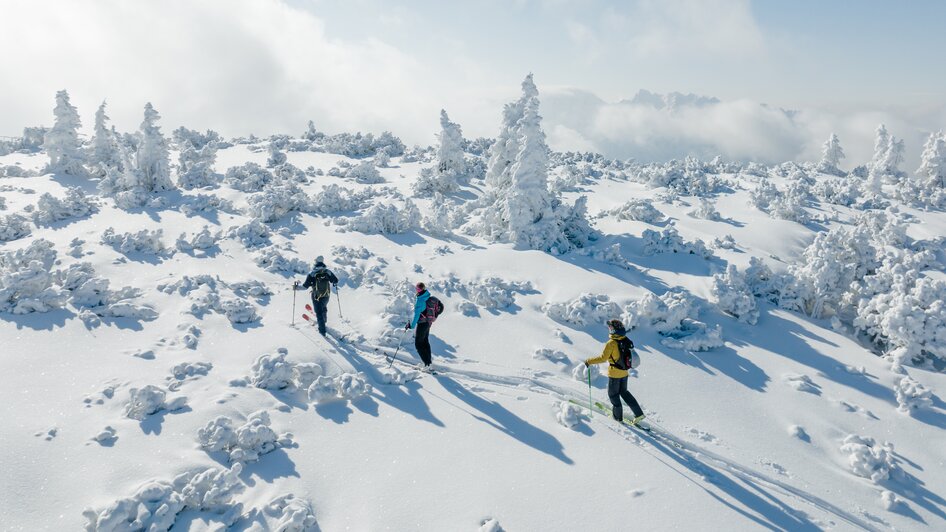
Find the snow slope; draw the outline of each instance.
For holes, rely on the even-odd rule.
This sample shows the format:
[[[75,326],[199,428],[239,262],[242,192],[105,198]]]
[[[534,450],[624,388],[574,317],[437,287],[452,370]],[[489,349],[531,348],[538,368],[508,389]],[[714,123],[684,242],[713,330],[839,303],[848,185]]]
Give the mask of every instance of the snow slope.
[[[275,217],[265,238],[250,224],[248,194],[232,187],[159,193],[153,205],[124,211],[96,192],[94,180],[40,172],[47,162],[44,153],[0,156],[0,164],[36,170],[33,177],[0,177],[6,214],[27,212],[44,192],[60,198],[73,186],[96,198],[96,212],[32,227],[31,235],[0,244],[0,252],[14,252],[46,238],[57,252],[53,271],[86,262],[115,294],[95,292],[103,301],[80,308],[73,299],[47,312],[0,313],[2,424],[0,521],[7,530],[76,530],[93,522],[102,528],[141,517],[143,507],[179,529],[382,530],[689,530],[942,529],[946,526],[946,376],[934,370],[908,367],[909,375],[930,393],[923,409],[903,413],[896,392],[904,375],[845,329],[758,300],[759,322],[752,326],[719,311],[712,301],[713,274],[760,256],[777,272],[797,261],[818,230],[852,220],[852,210],[814,204],[811,213],[834,211],[836,220],[804,224],[775,218],[749,205],[751,184],[716,195],[717,221],[692,216],[699,199],[604,174],[581,179],[564,194],[568,202],[586,194],[592,216],[636,199],[649,200],[664,216],[649,223],[607,214],[593,220],[602,236],[591,251],[556,256],[458,234],[440,238],[413,224],[402,233],[369,234],[347,229],[338,220],[365,212],[366,206],[329,214],[290,212]],[[589,399],[580,362],[599,353],[607,334],[603,321],[652,293],[661,296],[674,288],[687,295],[708,332],[720,324],[723,345],[706,351],[675,348],[646,319],[630,333],[644,362],[629,383],[660,435],[646,435],[569,404]],[[330,153],[289,151],[287,161],[299,169],[313,167],[300,189],[311,196],[333,184],[378,192],[367,203],[402,205],[425,161],[405,162],[396,156],[378,171],[385,183],[362,183],[330,168],[361,161]],[[423,279],[447,306],[431,333],[437,376],[416,374],[409,366],[384,360],[404,334],[398,360],[417,362],[409,336],[398,330],[410,312],[410,284]],[[328,315],[334,338],[323,339],[300,318],[307,295],[290,290],[317,254],[343,279]],[[687,243],[733,236],[734,249],[712,246],[712,254],[648,253],[645,231],[663,231],[672,224]],[[215,165],[218,174],[247,162],[267,166],[268,141],[220,149]],[[901,209],[915,217],[908,230],[915,239],[946,236],[946,213]],[[230,200],[233,209],[187,210],[199,193]],[[606,403],[606,377],[594,373],[592,396]],[[477,196],[483,185],[475,180],[453,195],[459,201]],[[430,198],[412,198],[422,217],[433,211]]]

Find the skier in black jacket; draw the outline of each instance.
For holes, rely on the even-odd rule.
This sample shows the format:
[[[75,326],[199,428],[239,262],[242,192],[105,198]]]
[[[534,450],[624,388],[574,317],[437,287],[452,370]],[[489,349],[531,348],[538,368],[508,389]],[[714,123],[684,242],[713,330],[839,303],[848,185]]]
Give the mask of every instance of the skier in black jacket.
[[[307,276],[302,286],[304,288],[311,288],[311,296],[313,308],[316,315],[319,333],[324,336],[326,335],[327,310],[332,286],[337,289],[338,277],[325,266],[323,256],[317,256],[313,270]]]

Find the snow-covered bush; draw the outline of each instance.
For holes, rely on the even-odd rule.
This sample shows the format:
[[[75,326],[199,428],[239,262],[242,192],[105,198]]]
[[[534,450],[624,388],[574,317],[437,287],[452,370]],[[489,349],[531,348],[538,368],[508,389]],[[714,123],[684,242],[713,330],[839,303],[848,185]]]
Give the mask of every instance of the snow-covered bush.
[[[82,126],[76,107],[71,104],[67,91],[61,90],[56,93],[56,106],[54,110],[55,121],[53,127],[46,132],[43,146],[49,157],[49,163],[46,172],[61,173],[77,176],[84,176],[86,172],[83,166],[84,158],[78,137],[78,129]]]
[[[151,480],[140,487],[133,495],[117,499],[102,510],[86,509],[83,513],[87,520],[85,529],[90,532],[167,531],[173,527],[179,514],[186,510],[219,514],[218,520],[225,526],[233,525],[242,514],[242,504],[234,499],[246,486],[238,479],[243,467],[238,463],[227,469],[211,468],[184,473],[178,476],[171,482],[160,480]]]
[[[602,324],[611,319],[615,319],[621,315],[621,307],[610,300],[609,296],[601,294],[597,295],[584,293],[571,301],[556,303],[545,303],[541,309],[551,318],[559,322],[571,323],[578,326],[584,326],[590,324]]]
[[[252,195],[247,199],[249,206],[246,214],[267,223],[276,221],[293,211],[304,211],[308,209],[309,199],[299,186],[293,183],[278,184],[274,182],[266,185],[261,192]]]
[[[662,344],[668,347],[692,351],[707,351],[723,346],[722,329],[720,325],[710,328],[701,322],[690,320],[685,320],[681,328],[667,333],[667,337],[661,340]]]
[[[621,252],[620,244],[615,243],[605,248],[592,247],[584,249],[580,251],[580,255],[588,256],[600,262],[617,266],[624,269],[629,270],[634,267]]]
[[[385,179],[381,176],[374,164],[370,161],[366,160],[348,168],[344,174],[344,177],[351,179],[358,183],[365,184],[373,184],[384,183]]]
[[[657,223],[663,221],[666,216],[654,207],[650,201],[641,199],[635,199],[613,208],[609,210],[603,211],[598,215],[599,218],[610,217],[614,217],[619,220],[630,220],[639,221],[651,224]]]
[[[238,240],[248,249],[259,248],[270,244],[271,230],[259,220],[254,218],[249,222],[240,226],[234,226],[228,229],[227,237]]]
[[[229,145],[217,132],[209,129],[204,133],[181,126],[172,132],[172,139],[175,144],[182,149],[187,146],[200,150],[209,145],[216,145],[219,147],[228,147]]]
[[[266,271],[277,273],[290,273],[303,274],[307,273],[311,270],[310,264],[305,261],[295,257],[289,258],[284,255],[277,246],[271,246],[259,250],[254,256],[254,262],[260,267]]]
[[[260,509],[254,508],[244,517],[254,522],[255,528],[251,527],[247,530],[267,530],[283,532],[315,532],[319,529],[313,508],[309,502],[293,495],[289,494],[277,497]]]
[[[101,242],[111,246],[117,251],[123,254],[140,253],[156,255],[165,255],[166,249],[161,239],[163,235],[163,229],[151,230],[143,229],[136,233],[125,233],[117,234],[113,228],[109,227],[101,234]]]
[[[198,194],[193,196],[186,196],[179,205],[181,212],[188,216],[193,216],[202,213],[214,213],[218,212],[233,213],[238,212],[229,200],[215,195],[203,194]]]
[[[473,304],[488,310],[495,311],[506,309],[515,303],[515,293],[528,293],[534,289],[530,282],[507,281],[497,277],[489,277],[479,280],[464,282],[452,275],[446,279],[432,281],[428,284],[432,290],[443,293],[448,296],[457,293]]]
[[[421,219],[420,212],[410,199],[406,199],[400,208],[395,204],[382,202],[376,203],[361,215],[343,220],[346,227],[351,230],[369,234],[375,233],[388,234],[398,234],[410,231],[418,227]]]
[[[189,144],[183,146],[179,155],[178,183],[181,188],[189,190],[199,188],[213,188],[217,186],[222,177],[213,170],[213,166],[216,160],[217,144],[211,143],[199,148]]]
[[[554,362],[568,362],[568,356],[562,351],[549,348],[538,348],[533,354],[533,359],[546,360]]]
[[[183,252],[191,252],[195,250],[205,251],[216,246],[218,241],[221,237],[219,233],[214,234],[210,232],[208,226],[204,225],[201,231],[189,237],[186,233],[181,233],[175,244],[176,249]]]
[[[354,134],[345,133],[318,138],[313,144],[313,151],[321,151],[338,154],[353,158],[360,158],[371,157],[383,150],[390,158],[404,155],[405,147],[401,140],[386,130],[376,137],[371,133],[363,134],[359,132]]]
[[[261,319],[255,307],[244,299],[225,299],[220,301],[218,310],[226,316],[231,323],[239,324],[256,322]]]
[[[890,354],[897,363],[921,361],[925,356],[932,356],[942,360],[946,359],[946,282],[923,276],[911,282],[910,272],[898,273],[894,277],[889,291],[878,293],[859,303],[854,324],[857,329],[864,330],[874,338],[875,342],[887,347]]]
[[[55,283],[55,276],[50,271],[57,257],[52,243],[44,239],[38,239],[25,248],[17,251],[0,253],[0,312],[9,312],[15,314],[23,314],[33,312],[45,312],[65,305],[66,296]]]
[[[273,176],[270,171],[253,162],[248,162],[240,166],[230,167],[225,174],[224,181],[233,188],[245,192],[257,192],[263,189],[264,186],[273,180]]]
[[[325,403],[338,398],[338,393],[335,381],[332,377],[326,376],[318,376],[312,382],[307,390],[307,395],[309,400],[317,404]]]
[[[649,292],[640,300],[634,301],[625,306],[622,319],[628,329],[639,327],[649,327],[660,333],[668,333],[682,329],[684,320],[695,320],[699,314],[699,308],[697,300],[688,292],[681,289],[672,289],[659,296]]]
[[[79,187],[69,187],[67,191],[65,198],[60,200],[48,193],[41,195],[35,208],[31,214],[34,223],[38,225],[50,225],[56,222],[90,215],[98,210],[95,200],[91,197],[84,194]]]
[[[428,211],[423,217],[421,225],[426,231],[432,235],[444,238],[450,238],[455,234],[455,230],[459,228],[469,220],[466,211],[452,200],[446,198],[439,193],[435,193]]]
[[[192,377],[205,376],[208,374],[213,367],[212,363],[199,361],[197,362],[188,363],[186,362],[175,365],[171,370],[171,376],[177,380],[184,380]]]
[[[316,363],[297,363],[293,365],[293,386],[301,390],[307,390],[310,385],[319,377],[324,375],[323,367]]]
[[[849,289],[861,278],[876,267],[875,250],[870,244],[868,236],[864,231],[850,231],[844,228],[838,227],[825,232],[818,233],[813,241],[804,251],[800,262],[790,267],[789,271],[794,276],[800,295],[803,310],[811,316],[818,318],[835,314],[842,306]]]
[[[10,214],[12,215],[0,216],[0,242],[12,241],[27,236],[31,233],[31,229],[26,218],[17,214]]]
[[[142,388],[132,388],[129,393],[129,399],[124,408],[124,412],[126,417],[140,421],[157,412],[163,410],[173,411],[178,410],[186,406],[186,397],[179,397],[169,402],[166,401],[167,395],[165,391],[153,385],[148,385]]]
[[[251,367],[250,383],[254,386],[265,389],[282,389],[291,386],[293,382],[293,364],[285,359],[288,352],[285,348],[279,348],[275,354],[265,354],[258,357]]]
[[[364,373],[343,373],[335,377],[335,384],[337,391],[339,397],[351,401],[370,394],[372,390],[372,385],[368,382]]]
[[[714,221],[720,220],[721,216],[712,202],[705,198],[700,198],[698,207],[688,212],[689,215],[696,218]]]
[[[561,401],[556,403],[555,414],[556,420],[562,425],[569,428],[573,428],[579,424],[581,417],[582,409],[578,406],[567,401]]]
[[[898,408],[902,412],[911,412],[915,410],[929,409],[932,405],[932,392],[920,383],[909,376],[905,375],[896,383],[895,390]]]
[[[706,247],[705,243],[699,239],[692,242],[688,242],[683,239],[674,226],[669,226],[660,231],[645,229],[642,234],[643,248],[644,255],[652,255],[666,253],[676,253],[693,254],[708,259],[713,256],[712,251]]]
[[[292,435],[288,433],[278,436],[271,427],[271,420],[269,414],[264,410],[260,410],[249,415],[243,425],[237,426],[231,418],[224,416],[220,416],[214,419],[198,431],[198,441],[203,448],[209,452],[223,451],[227,453],[229,462],[255,462],[262,456],[282,446],[290,446],[292,442]]]
[[[888,479],[892,476],[897,477],[903,474],[895,457],[893,444],[886,442],[879,444],[872,438],[850,434],[843,441],[840,450],[848,455],[848,464],[851,470],[855,475],[869,479],[875,483],[879,483]]]
[[[68,296],[69,301],[74,307],[83,311],[89,319],[97,323],[97,317],[123,317],[146,320],[154,320],[159,314],[150,306],[136,304],[135,300],[140,297],[142,290],[128,286],[118,290],[111,290],[109,280],[101,277],[97,277],[90,263],[77,263],[69,266],[67,270],[57,272],[60,285]]]
[[[711,292],[720,310],[734,316],[739,320],[753,325],[757,323],[759,316],[759,312],[756,305],[755,297],[746,282],[744,274],[740,273],[735,265],[729,264],[724,273],[714,275]]]
[[[270,143],[269,148],[269,154],[266,164],[268,168],[274,168],[286,163],[287,161],[287,157],[285,153],[281,152],[275,143]]]

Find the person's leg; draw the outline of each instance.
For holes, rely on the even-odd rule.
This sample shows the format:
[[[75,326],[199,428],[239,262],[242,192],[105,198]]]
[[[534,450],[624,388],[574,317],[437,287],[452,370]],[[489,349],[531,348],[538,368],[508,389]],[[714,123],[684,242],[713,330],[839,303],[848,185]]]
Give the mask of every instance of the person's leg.
[[[324,336],[326,332],[327,310],[329,297],[325,297],[320,299],[316,300],[315,310],[317,319],[319,332]]]
[[[429,332],[431,324],[429,323],[418,323],[415,333],[415,347],[422,361],[426,365],[430,365],[432,361],[431,358],[431,350],[429,342]]]
[[[620,395],[631,409],[635,417],[643,416],[643,412],[637,401],[627,388],[628,377],[624,377],[621,381],[620,390]]]
[[[608,387],[608,395],[612,405],[612,412],[614,419],[621,421],[623,418],[623,410],[621,402],[620,383],[622,379],[609,378]]]

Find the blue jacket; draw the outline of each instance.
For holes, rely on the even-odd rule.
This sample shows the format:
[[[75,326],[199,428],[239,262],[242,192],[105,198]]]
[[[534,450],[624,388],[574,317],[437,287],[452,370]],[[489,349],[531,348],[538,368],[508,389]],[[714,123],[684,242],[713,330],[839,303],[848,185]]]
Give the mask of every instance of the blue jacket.
[[[427,305],[427,301],[431,295],[427,290],[417,295],[414,307],[414,314],[413,319],[411,323],[411,328],[416,327],[422,314],[425,310]]]

